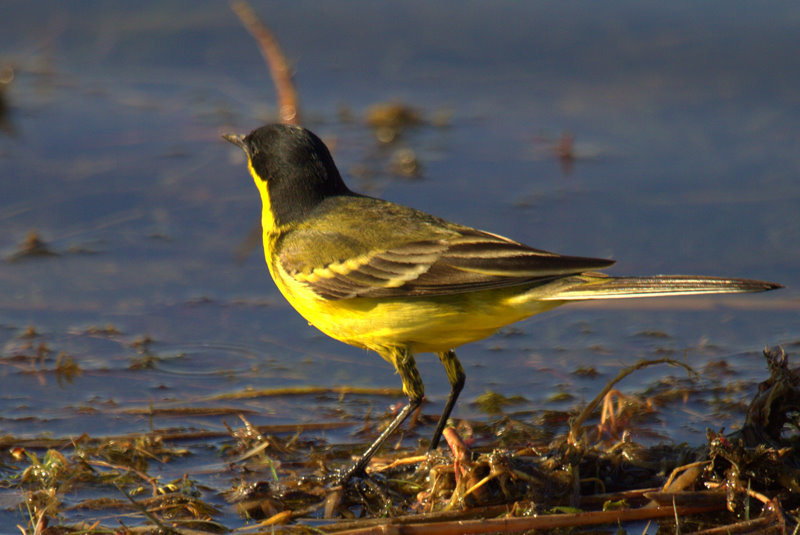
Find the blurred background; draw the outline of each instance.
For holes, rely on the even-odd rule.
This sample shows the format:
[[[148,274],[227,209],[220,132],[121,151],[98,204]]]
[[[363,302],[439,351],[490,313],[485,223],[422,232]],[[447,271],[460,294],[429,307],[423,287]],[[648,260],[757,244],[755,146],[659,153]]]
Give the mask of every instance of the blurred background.
[[[474,400],[487,391],[520,397],[509,411],[532,422],[543,408],[568,410],[593,397],[620,368],[641,358],[674,357],[704,371],[704,388],[655,415],[647,440],[703,441],[706,427],[735,427],[766,369],[760,351],[781,343],[791,356],[800,351],[800,33],[800,5],[788,3],[614,1],[582,4],[555,2],[253,2],[255,13],[272,29],[294,70],[303,123],[325,139],[350,187],[555,252],[617,259],[613,274],[677,273],[747,277],[781,282],[788,288],[767,294],[642,300],[570,305],[511,327],[492,338],[460,349],[468,383],[453,417],[491,419]],[[399,380],[378,356],[327,339],[305,323],[283,300],[269,278],[259,244],[247,245],[261,208],[240,150],[218,138],[222,132],[245,133],[277,118],[274,86],[257,44],[225,2],[62,2],[6,0],[0,35],[0,433],[17,437],[104,436],[166,428],[223,430],[242,410],[257,425],[353,420],[355,429],[368,412],[385,413],[404,396],[339,395],[329,387],[399,388]],[[632,392],[652,392],[689,379],[677,368],[644,369],[620,386]],[[449,387],[436,357],[418,358],[427,389],[426,413],[439,413]],[[323,393],[304,396],[271,396],[220,403],[212,396],[286,386],[320,386]],[[224,415],[147,415],[147,407],[220,407],[231,411]],[[377,106],[402,111],[407,120],[390,133],[373,125],[382,115]],[[326,440],[354,440],[352,427],[321,433]],[[14,517],[14,497],[0,500]]]

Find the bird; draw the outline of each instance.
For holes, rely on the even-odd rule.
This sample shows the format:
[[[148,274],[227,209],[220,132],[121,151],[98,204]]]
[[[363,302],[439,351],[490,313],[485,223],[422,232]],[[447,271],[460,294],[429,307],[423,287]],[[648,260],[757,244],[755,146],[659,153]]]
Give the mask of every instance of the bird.
[[[435,451],[467,377],[454,351],[458,346],[489,337],[502,327],[572,301],[677,295],[758,292],[781,288],[779,284],[751,279],[673,275],[658,275],[641,277],[611,276],[596,270],[614,265],[614,260],[563,255],[536,249],[503,236],[451,222],[410,207],[354,192],[345,184],[324,141],[304,127],[280,123],[262,126],[245,135],[223,134],[222,138],[240,147],[246,155],[248,168],[262,200],[261,226],[265,260],[274,283],[292,307],[312,325],[334,339],[375,353],[394,366],[409,402],[351,466],[337,471],[339,483],[364,474],[371,457],[423,401],[424,386],[415,362],[416,354],[430,352],[438,355],[450,384],[450,391],[428,448]]]

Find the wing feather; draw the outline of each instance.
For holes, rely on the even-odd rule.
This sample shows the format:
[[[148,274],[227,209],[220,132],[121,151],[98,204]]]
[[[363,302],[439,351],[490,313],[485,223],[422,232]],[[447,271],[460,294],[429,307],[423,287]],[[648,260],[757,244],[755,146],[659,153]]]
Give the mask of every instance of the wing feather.
[[[609,266],[613,261],[602,259],[564,256],[531,248],[503,237],[464,227],[456,227],[458,232],[452,232],[439,239],[414,240],[392,245],[384,249],[370,250],[346,259],[335,261],[309,269],[290,254],[280,254],[280,262],[286,273],[306,285],[321,297],[334,300],[363,297],[436,296],[512,286],[574,274]],[[304,249],[295,235],[293,250]],[[337,236],[327,237],[335,242]]]

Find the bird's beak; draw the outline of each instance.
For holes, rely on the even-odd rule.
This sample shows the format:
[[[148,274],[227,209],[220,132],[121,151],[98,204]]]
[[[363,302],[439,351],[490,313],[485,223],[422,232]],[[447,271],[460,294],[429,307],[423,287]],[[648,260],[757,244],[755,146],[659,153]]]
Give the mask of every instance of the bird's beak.
[[[221,137],[227,141],[238,146],[248,154],[247,145],[244,140],[244,136],[235,134],[222,134]]]

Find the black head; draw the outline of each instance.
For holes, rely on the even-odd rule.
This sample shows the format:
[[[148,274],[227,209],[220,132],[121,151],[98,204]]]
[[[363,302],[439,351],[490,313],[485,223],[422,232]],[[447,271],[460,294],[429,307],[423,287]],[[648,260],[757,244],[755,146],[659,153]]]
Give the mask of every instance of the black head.
[[[236,136],[222,136],[228,140],[242,147],[248,155],[255,179],[266,182],[270,206],[275,221],[278,225],[301,219],[320,202],[329,196],[353,194],[344,183],[326,146],[315,134],[301,127],[283,124],[273,124],[258,128],[243,138]]]

